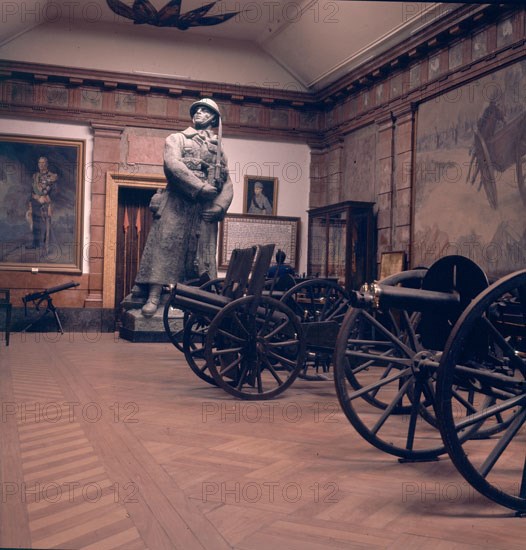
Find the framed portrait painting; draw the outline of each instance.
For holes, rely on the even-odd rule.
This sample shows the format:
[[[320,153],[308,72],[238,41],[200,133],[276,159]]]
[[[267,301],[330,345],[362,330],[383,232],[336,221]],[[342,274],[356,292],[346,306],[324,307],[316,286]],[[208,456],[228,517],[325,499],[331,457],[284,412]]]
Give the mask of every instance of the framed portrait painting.
[[[10,270],[82,273],[82,226],[85,150],[84,141],[33,137],[0,135],[0,270]]]
[[[245,175],[244,186],[243,213],[247,214],[256,215],[276,216],[277,212],[278,178]]]

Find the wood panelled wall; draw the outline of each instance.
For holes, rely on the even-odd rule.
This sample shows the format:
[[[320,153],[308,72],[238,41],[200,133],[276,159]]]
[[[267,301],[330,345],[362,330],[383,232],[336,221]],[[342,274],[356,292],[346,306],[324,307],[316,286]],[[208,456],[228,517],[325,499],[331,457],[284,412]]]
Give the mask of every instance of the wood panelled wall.
[[[465,5],[416,33],[410,39],[358,68],[320,92],[313,94],[234,85],[142,77],[135,75],[7,61],[0,61],[0,114],[23,119],[78,123],[91,125],[94,138],[93,164],[96,170],[91,189],[90,242],[89,276],[79,277],[80,286],[70,307],[102,307],[104,218],[106,174],[139,169],[161,173],[162,168],[155,152],[144,151],[144,167],[130,167],[128,160],[150,138],[161,139],[174,129],[188,125],[188,107],[199,97],[214,97],[224,113],[225,135],[307,143],[312,148],[310,206],[314,208],[345,200],[375,201],[377,206],[378,253],[391,250],[409,250],[411,234],[411,195],[415,116],[420,103],[491,71],[525,57],[525,8],[495,5]],[[35,287],[42,288],[64,281],[57,275],[39,274],[38,284],[31,275],[0,272],[0,287],[13,287],[15,300]],[[499,25],[509,20],[514,30],[504,43],[497,41]],[[481,31],[485,40],[484,48],[475,50],[474,45],[480,43]]]
[[[414,138],[419,104],[447,93],[462,85],[526,57],[525,39],[526,25],[525,8],[502,5],[463,6],[423,32],[343,78],[322,92],[319,99],[323,104],[323,145],[313,148],[311,160],[310,207],[319,207],[345,200],[376,202],[378,261],[383,251],[404,250],[410,258],[412,213],[412,191],[415,147]]]

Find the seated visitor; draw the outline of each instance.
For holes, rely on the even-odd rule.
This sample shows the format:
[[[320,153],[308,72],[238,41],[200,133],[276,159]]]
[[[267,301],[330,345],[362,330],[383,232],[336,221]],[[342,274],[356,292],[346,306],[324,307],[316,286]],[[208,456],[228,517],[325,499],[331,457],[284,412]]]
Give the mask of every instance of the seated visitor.
[[[277,272],[277,278],[281,277],[287,274],[294,275],[294,270],[290,264],[285,264],[286,257],[286,253],[279,248],[275,255],[276,264],[270,267],[266,275],[270,278],[274,278]]]

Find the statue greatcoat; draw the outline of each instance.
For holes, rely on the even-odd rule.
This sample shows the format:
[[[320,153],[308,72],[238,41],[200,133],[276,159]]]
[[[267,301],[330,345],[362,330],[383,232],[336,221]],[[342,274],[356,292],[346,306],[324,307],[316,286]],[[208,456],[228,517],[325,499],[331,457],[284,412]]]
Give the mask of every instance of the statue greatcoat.
[[[197,130],[190,127],[182,132],[170,135],[166,140],[164,155],[164,169],[167,180],[166,188],[154,195],[150,207],[154,213],[154,220],[146,242],[136,280],[138,284],[157,284],[168,285],[198,277],[207,272],[211,278],[217,277],[216,256],[218,222],[224,216],[233,198],[233,185],[228,175],[226,157],[221,153],[221,175],[218,181],[213,179],[217,148],[217,137],[209,130]],[[206,223],[201,217],[202,210],[216,205],[223,210],[218,220]],[[207,182],[217,188],[219,194],[211,201],[200,200],[200,192]]]

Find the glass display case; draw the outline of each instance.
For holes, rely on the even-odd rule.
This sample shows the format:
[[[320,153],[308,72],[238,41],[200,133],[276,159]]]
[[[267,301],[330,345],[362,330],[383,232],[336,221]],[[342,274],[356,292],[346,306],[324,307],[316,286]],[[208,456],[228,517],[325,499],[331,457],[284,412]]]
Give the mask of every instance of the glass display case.
[[[375,265],[376,251],[374,227],[373,203],[348,201],[328,206],[309,210],[308,259],[308,275],[314,277],[325,277],[337,280],[339,284],[348,290],[357,289],[365,282],[373,281],[375,274]]]

